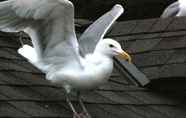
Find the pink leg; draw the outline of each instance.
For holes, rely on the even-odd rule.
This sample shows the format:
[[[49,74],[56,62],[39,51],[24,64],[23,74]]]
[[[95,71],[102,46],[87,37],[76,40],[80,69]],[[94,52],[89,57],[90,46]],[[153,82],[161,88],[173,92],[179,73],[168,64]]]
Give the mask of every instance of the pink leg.
[[[66,95],[66,100],[71,109],[73,113],[73,118],[82,118],[81,115],[78,114],[75,109],[71,101],[72,100],[70,100],[68,95]]]
[[[80,113],[81,117],[84,118],[91,118],[91,117],[86,108],[82,100],[80,93],[78,91],[78,98],[81,108],[82,106],[83,112],[84,113]]]

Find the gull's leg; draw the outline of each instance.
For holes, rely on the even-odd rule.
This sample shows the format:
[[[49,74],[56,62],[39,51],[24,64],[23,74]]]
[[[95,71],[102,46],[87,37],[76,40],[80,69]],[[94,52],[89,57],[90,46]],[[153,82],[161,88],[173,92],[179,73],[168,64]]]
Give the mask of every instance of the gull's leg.
[[[68,92],[66,95],[66,100],[71,109],[73,113],[73,118],[81,118],[81,115],[78,114],[75,109],[69,97]]]
[[[71,87],[68,85],[64,85],[64,87],[66,91],[66,100],[71,109],[73,113],[73,118],[81,118],[81,115],[78,114],[73,105],[70,99],[69,94],[71,91]]]
[[[81,108],[82,106],[83,112],[84,113],[79,114],[84,118],[91,118],[91,117],[86,108],[82,100],[80,92],[78,90],[77,96],[78,94],[78,98]]]

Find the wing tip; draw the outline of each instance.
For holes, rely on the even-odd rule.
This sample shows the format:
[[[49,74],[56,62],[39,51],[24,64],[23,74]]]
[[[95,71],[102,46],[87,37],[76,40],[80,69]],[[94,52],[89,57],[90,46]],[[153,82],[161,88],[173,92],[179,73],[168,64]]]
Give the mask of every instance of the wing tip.
[[[175,17],[179,14],[180,10],[180,5],[179,1],[175,1],[177,2],[174,2],[165,8],[160,17],[161,18]]]
[[[113,9],[116,9],[122,12],[121,13],[125,12],[124,11],[124,9],[122,5],[118,4],[117,4],[115,5],[114,5]]]

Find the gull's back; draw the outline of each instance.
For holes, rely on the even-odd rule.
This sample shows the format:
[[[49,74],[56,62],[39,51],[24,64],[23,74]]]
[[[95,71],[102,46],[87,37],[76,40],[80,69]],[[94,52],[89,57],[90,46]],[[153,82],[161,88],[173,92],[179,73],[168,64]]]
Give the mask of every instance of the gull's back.
[[[179,0],[179,2],[180,6],[179,4],[180,9],[179,14],[178,12],[177,16],[186,16],[186,1],[184,0]]]

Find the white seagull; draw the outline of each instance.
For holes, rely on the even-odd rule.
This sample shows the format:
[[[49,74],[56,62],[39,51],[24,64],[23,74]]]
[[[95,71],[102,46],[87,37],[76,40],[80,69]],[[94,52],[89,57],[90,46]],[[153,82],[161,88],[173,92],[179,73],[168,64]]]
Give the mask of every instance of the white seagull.
[[[175,2],[170,5],[166,8],[161,16],[163,18],[171,17],[176,16],[186,16],[186,0],[179,0]]]
[[[93,88],[97,87],[101,85],[107,81],[112,71],[113,67],[113,56],[118,56],[127,60],[131,63],[131,57],[124,51],[122,49],[119,43],[114,40],[110,39],[102,39],[108,30],[117,18],[122,14],[124,10],[121,5],[116,5],[108,12],[101,17],[90,26],[86,30],[82,35],[78,41],[75,34],[74,17],[74,7],[72,3],[68,0],[7,0],[9,1],[0,2],[0,30],[8,32],[14,32],[23,31],[27,33],[31,38],[33,46],[25,45],[18,50],[18,53],[28,59],[28,61],[38,68],[46,74],[46,79],[52,81],[50,82],[63,86],[67,93],[66,99],[72,110],[75,117],[81,118],[81,115],[77,113],[72,104],[68,96],[72,89],[78,90],[84,90]],[[87,113],[86,117],[90,117],[79,96],[80,105],[83,107],[83,111]]]

